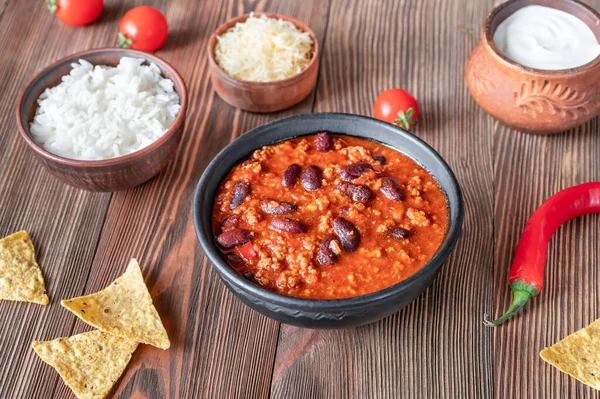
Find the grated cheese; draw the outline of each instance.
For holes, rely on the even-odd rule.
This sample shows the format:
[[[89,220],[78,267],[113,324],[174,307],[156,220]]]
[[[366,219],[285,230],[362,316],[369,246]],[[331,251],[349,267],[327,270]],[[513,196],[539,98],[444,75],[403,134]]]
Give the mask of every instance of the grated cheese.
[[[257,18],[251,13],[248,19],[242,23],[238,23],[217,38],[218,42],[215,48],[215,58],[218,65],[231,76],[241,80],[263,82],[281,80],[294,76],[307,67],[312,58],[313,41],[307,32],[303,32],[290,22],[279,19],[269,18],[263,15]]]

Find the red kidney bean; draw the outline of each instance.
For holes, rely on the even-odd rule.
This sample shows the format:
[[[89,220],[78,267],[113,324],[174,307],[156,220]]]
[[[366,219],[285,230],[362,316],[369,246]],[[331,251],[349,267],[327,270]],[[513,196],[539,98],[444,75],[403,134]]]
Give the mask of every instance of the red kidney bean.
[[[295,204],[288,202],[279,201],[272,199],[266,199],[262,200],[260,204],[262,211],[268,214],[288,214],[296,212],[297,208]]]
[[[245,229],[235,228],[237,229],[230,230],[219,235],[216,239],[217,243],[224,249],[228,249],[242,245],[249,241],[251,241],[253,237],[250,231]]]
[[[315,138],[315,142],[316,150],[321,152],[325,152],[331,150],[332,146],[332,140],[330,136],[327,132],[322,132],[317,134]]]
[[[337,184],[337,190],[341,192],[342,194],[352,198],[353,201],[360,202],[368,202],[372,197],[372,191],[368,187],[360,185],[356,185],[351,183],[344,183]]]
[[[274,230],[282,232],[297,233],[302,233],[306,232],[306,226],[301,222],[297,220],[286,218],[273,218],[270,223],[270,228]]]
[[[359,162],[361,163],[356,163],[348,165],[340,169],[340,177],[343,181],[350,182],[360,177],[365,171],[374,168],[370,164],[363,162]]]
[[[312,165],[307,167],[304,171],[302,175],[302,186],[308,191],[312,191],[316,190],[320,188],[322,184],[321,179],[321,169],[314,165]]]
[[[355,251],[358,247],[360,242],[360,234],[358,230],[352,223],[345,219],[341,217],[336,217],[333,221],[333,228],[335,233],[338,237],[345,251],[351,252]]]
[[[300,166],[296,164],[291,164],[284,172],[282,178],[282,185],[285,187],[289,188],[293,187],[296,183],[301,171],[301,167]]]
[[[257,281],[254,275],[251,273],[247,271],[246,271],[242,273],[243,277],[252,282],[257,283]]]
[[[404,193],[400,189],[397,184],[392,178],[388,177],[382,177],[382,184],[380,190],[384,195],[387,198],[393,201],[400,201],[404,200]]]
[[[393,228],[389,230],[389,234],[394,238],[401,239],[407,238],[409,235],[409,231],[403,228]]]
[[[232,200],[230,205],[230,209],[232,210],[238,207],[244,200],[248,194],[250,190],[249,184],[245,182],[240,180],[235,183],[233,190],[233,195]]]
[[[233,263],[239,263],[243,262],[242,258],[232,253],[228,253],[226,256],[229,261]]]
[[[334,264],[337,260],[338,256],[340,252],[339,247],[336,240],[334,236],[327,236],[321,241],[317,255],[317,261],[322,265],[329,265]]]
[[[386,163],[386,158],[382,155],[373,155],[372,157],[377,163],[381,165],[385,165]]]
[[[222,231],[227,228],[236,226],[239,224],[240,220],[240,216],[235,214],[232,214],[223,219],[220,226],[220,230]]]

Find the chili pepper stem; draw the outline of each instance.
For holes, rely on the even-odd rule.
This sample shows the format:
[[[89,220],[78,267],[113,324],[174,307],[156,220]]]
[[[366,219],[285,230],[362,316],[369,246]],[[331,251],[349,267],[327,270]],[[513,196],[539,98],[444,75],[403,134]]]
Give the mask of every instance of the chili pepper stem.
[[[490,327],[494,327],[504,322],[509,318],[515,314],[532,298],[528,292],[524,291],[515,291],[513,294],[513,300],[510,307],[504,315],[497,319],[493,320],[485,320],[485,324]]]
[[[513,292],[513,300],[509,308],[504,315],[497,319],[493,320],[484,320],[485,325],[492,327],[498,326],[507,320],[519,311],[527,302],[538,294],[538,290],[536,287],[521,280],[510,283],[510,287]]]

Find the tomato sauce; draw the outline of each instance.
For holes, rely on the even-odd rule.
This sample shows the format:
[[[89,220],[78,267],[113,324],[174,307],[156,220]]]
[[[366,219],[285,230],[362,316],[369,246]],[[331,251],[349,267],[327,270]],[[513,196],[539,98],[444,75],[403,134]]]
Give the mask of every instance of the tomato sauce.
[[[381,290],[408,278],[424,266],[437,252],[447,232],[449,211],[445,195],[431,175],[408,157],[386,146],[361,138],[323,133],[313,136],[305,136],[261,148],[233,169],[218,190],[213,211],[213,230],[218,244],[232,267],[246,278],[267,289],[289,296],[313,299],[337,299],[358,296]]]

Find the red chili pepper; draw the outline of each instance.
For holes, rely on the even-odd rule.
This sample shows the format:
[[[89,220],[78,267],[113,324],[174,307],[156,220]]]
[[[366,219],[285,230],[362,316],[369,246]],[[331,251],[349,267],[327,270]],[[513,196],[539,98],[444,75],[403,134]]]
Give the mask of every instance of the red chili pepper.
[[[239,248],[239,252],[242,257],[247,261],[249,262],[254,260],[254,259],[257,255],[255,251],[251,242],[247,242],[247,243],[240,247]]]
[[[499,319],[485,322],[489,326],[496,326],[502,323],[515,314],[531,299],[541,292],[544,281],[544,273],[548,244],[555,231],[564,223],[574,218],[591,213],[600,213],[600,182],[591,182],[565,189],[551,197],[536,210],[527,223],[517,246],[509,274],[509,285],[513,293],[513,301],[507,312]]]

